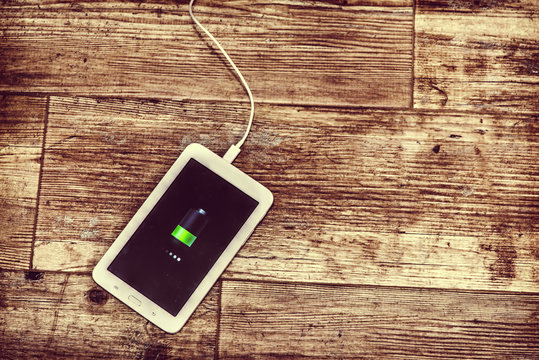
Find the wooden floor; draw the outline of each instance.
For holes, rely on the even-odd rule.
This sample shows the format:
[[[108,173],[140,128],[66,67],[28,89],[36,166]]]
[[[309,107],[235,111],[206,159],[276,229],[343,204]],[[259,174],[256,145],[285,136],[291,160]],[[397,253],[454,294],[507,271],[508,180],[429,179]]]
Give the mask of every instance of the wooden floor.
[[[318,1],[198,0],[194,11],[226,48],[251,85],[256,101],[255,125],[235,165],[268,187],[275,195],[274,206],[184,328],[176,336],[162,332],[98,287],[89,276],[93,267],[186,145],[198,141],[221,155],[245,130],[249,109],[246,94],[225,61],[192,25],[185,1],[132,1],[82,2],[15,0],[0,3],[0,358],[275,359],[539,359],[539,3],[535,0],[334,0]]]

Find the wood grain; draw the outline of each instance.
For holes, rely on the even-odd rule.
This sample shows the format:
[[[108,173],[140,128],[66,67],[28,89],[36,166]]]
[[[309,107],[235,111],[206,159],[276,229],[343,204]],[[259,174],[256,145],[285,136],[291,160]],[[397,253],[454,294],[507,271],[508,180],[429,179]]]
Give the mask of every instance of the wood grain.
[[[0,5],[0,82],[0,91],[38,92],[86,95],[181,99],[213,99],[246,101],[246,94],[224,61],[194,27],[187,11],[187,2],[168,1],[147,3],[137,1],[83,2],[62,2],[8,1]],[[409,106],[411,94],[413,10],[410,1],[322,2],[288,1],[273,3],[245,0],[241,1],[199,1],[196,6],[196,14],[228,51],[249,82],[257,100],[262,102],[336,105],[402,107]]]
[[[221,155],[244,133],[248,111],[245,92],[222,57],[192,24],[187,12],[187,0],[108,1],[0,0],[0,344],[0,358],[207,359],[414,359],[418,358],[531,360],[539,358],[539,167],[538,77],[539,33],[537,0],[285,0],[274,2],[239,0],[198,0],[194,12],[230,53],[250,83],[257,102],[254,127],[235,165],[268,187],[275,194],[275,204],[180,334],[166,335],[97,286],[88,274],[186,145],[197,141]]]
[[[535,359],[539,354],[539,294],[522,295],[503,293],[460,292],[437,290],[370,287],[349,287],[260,283],[224,281],[222,289],[222,305],[219,343],[220,359],[305,359],[309,358],[326,359],[423,359],[427,358],[460,359]]]
[[[36,205],[36,199],[38,191],[38,184],[46,104],[46,98],[18,96],[1,96],[0,101],[0,232],[0,268],[9,269],[28,269],[30,264]]]
[[[353,284],[393,285],[448,288],[539,291],[538,224],[538,131],[535,117],[520,115],[503,116],[401,111],[383,111],[260,105],[253,133],[235,165],[268,187],[275,195],[275,205],[225,274],[225,278]],[[233,134],[241,134],[246,116],[236,103],[182,101],[137,101],[52,97],[51,101],[34,261],[35,269],[89,272],[184,147],[191,142],[198,142],[221,154],[234,142]]]
[[[156,359],[171,358],[206,359],[214,357],[217,321],[217,289],[212,290],[179,334],[169,335],[160,330],[97,286],[88,275],[13,271],[0,271],[0,347],[3,359],[69,358],[138,359]]]
[[[450,0],[440,1],[422,0],[418,2],[415,17],[415,68],[414,107],[425,109],[454,109],[478,112],[525,112],[536,113],[539,108],[539,24],[535,15],[539,9],[539,3],[533,0],[519,1],[493,1],[489,0],[473,1]]]

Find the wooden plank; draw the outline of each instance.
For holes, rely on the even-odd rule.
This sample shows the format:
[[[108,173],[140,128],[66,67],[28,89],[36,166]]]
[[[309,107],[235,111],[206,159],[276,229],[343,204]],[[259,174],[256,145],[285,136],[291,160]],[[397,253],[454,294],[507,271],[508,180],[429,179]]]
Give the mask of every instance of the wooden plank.
[[[0,101],[0,226],[1,231],[0,242],[0,268],[9,269],[28,269],[30,265],[31,252],[33,235],[42,145],[46,103],[45,98],[18,96],[1,96]]]
[[[186,2],[162,1],[149,3],[136,1],[83,2],[49,1],[45,3],[32,1],[10,1],[0,3],[0,54],[0,91],[39,92],[84,95],[137,97],[150,98],[247,100],[245,92],[232,71],[204,37],[195,29],[188,14]],[[245,0],[241,1],[201,1],[196,4],[196,12],[199,18],[230,53],[250,84],[257,101],[284,103],[398,107],[409,106],[411,94],[413,13],[411,0],[394,1],[376,0],[368,1],[326,2],[287,1],[278,3]]]
[[[235,165],[267,186],[275,195],[275,205],[225,273],[225,278],[431,287],[539,291],[538,223],[539,175],[537,160],[539,154],[537,122],[534,116],[452,114],[406,111],[381,111],[260,105],[253,130]],[[184,147],[191,142],[199,142],[222,155],[245,129],[246,111],[238,113],[238,103],[176,102],[153,102],[53,97],[51,102],[34,262],[36,269],[90,271]]]
[[[539,23],[534,15],[539,9],[539,3],[534,0],[498,1],[420,0],[417,6],[415,20],[415,71],[414,104],[415,108],[468,110],[476,112],[486,112],[499,111],[536,113],[539,106],[538,88],[539,82]]]
[[[219,349],[221,359],[330,359],[423,359],[428,358],[461,359],[534,359],[539,355],[539,320],[537,310],[539,306],[539,294],[484,293],[418,289],[279,284],[223,281]]]
[[[0,271],[0,347],[2,351],[2,358],[75,358],[132,359],[160,359],[174,357],[194,359],[206,359],[214,357],[217,322],[217,307],[218,289],[213,289],[195,312],[182,331],[174,335],[166,334],[104,291],[93,282],[90,275],[32,272],[16,272]]]

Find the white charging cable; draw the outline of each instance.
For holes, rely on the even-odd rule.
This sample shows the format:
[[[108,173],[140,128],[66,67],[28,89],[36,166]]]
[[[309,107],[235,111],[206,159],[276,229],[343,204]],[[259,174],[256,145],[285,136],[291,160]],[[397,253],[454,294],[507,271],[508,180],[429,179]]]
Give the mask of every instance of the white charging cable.
[[[246,130],[243,136],[239,142],[231,146],[223,157],[226,160],[231,163],[232,163],[239,153],[241,147],[244,143],[250,131],[252,124],[254,116],[254,101],[252,93],[249,86],[240,71],[224,49],[218,41],[214,37],[195,17],[193,13],[193,5],[196,0],[190,0],[189,7],[189,13],[192,19],[204,32],[214,43],[226,58],[237,74],[249,97],[251,106],[251,110],[248,125]]]

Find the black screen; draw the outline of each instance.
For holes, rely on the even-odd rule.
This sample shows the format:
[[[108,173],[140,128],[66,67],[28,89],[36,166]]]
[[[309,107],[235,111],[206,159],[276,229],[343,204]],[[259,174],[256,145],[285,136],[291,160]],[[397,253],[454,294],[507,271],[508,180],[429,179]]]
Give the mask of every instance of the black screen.
[[[107,269],[175,317],[213,265],[257,206],[258,202],[192,158],[186,165]]]

